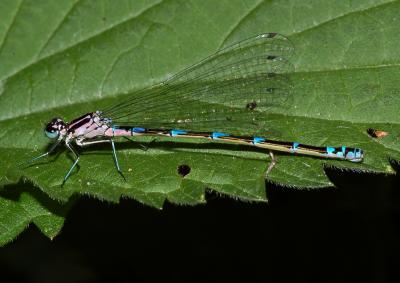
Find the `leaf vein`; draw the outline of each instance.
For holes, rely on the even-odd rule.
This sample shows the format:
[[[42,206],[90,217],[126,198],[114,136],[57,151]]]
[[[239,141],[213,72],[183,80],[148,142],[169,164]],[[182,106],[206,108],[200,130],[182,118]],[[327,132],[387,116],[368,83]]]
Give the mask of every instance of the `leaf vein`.
[[[67,46],[64,48],[60,49],[53,53],[49,53],[49,54],[41,58],[40,58],[36,61],[31,61],[25,65],[16,70],[15,70],[9,74],[8,74],[3,78],[4,80],[9,78],[20,72],[41,61],[43,61],[51,57],[66,51],[67,50],[86,42],[90,40],[95,37],[99,36],[129,21],[137,18],[146,12],[150,10],[160,4],[163,1],[160,1],[155,4],[148,7],[144,10],[139,13],[140,14],[130,15],[119,22],[113,25],[111,25],[107,28],[97,33],[92,34],[85,38],[79,41],[75,42],[71,45]],[[0,48],[0,53],[1,51],[1,46]]]
[[[380,8],[384,6],[394,4],[392,3],[398,2],[398,0],[395,0],[387,2],[381,4],[375,5],[362,9],[351,11],[347,13],[343,13],[336,16],[325,21],[320,22],[307,28],[300,31],[289,34],[286,35],[288,36],[292,36],[299,35],[305,32],[307,32],[319,27],[335,21],[337,20],[354,14],[363,13],[370,10]]]
[[[218,49],[221,49],[227,43],[227,39],[236,31],[241,23],[243,23],[243,21],[251,16],[251,14],[260,8],[261,4],[263,4],[263,1],[259,1],[257,4],[248,11],[242,15],[242,17],[237,20],[237,21],[231,28],[224,37],[224,38],[220,44],[219,43]]]
[[[49,36],[45,42],[42,47],[37,54],[36,59],[36,60],[41,57],[43,52],[46,48],[49,43],[54,37],[57,32],[60,28],[67,18],[76,7],[77,5],[81,0],[76,0],[76,1],[70,8],[62,18],[60,22],[56,25],[55,29],[49,34]]]
[[[16,19],[21,9],[22,3],[23,5],[24,0],[21,0],[18,6],[17,7],[15,14],[14,14],[10,24],[3,38],[3,40],[0,45],[0,53],[1,53],[4,47],[6,41],[9,35],[11,29],[15,24]]]

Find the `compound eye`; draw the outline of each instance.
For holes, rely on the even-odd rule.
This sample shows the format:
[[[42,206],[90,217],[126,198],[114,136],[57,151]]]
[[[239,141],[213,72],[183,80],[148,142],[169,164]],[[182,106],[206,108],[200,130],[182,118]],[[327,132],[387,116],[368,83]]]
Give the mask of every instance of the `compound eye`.
[[[48,138],[53,139],[58,138],[59,135],[59,131],[57,130],[45,130],[45,134]]]

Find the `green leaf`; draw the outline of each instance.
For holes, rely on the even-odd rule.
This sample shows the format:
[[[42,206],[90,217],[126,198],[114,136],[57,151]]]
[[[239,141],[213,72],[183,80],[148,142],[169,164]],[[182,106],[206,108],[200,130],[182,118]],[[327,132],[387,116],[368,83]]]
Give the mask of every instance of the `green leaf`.
[[[56,200],[51,199],[44,193],[38,190],[27,183],[17,182],[22,174],[15,167],[12,161],[7,163],[2,161],[0,164],[0,172],[8,172],[7,176],[0,174],[0,246],[7,244],[28,227],[28,225],[32,222],[39,228],[41,232],[51,239],[59,234],[63,226],[66,214],[74,203],[74,198],[63,204]],[[14,160],[18,153],[10,150],[10,154],[6,156],[10,160]]]
[[[362,164],[277,154],[278,164],[268,177],[269,181],[300,188],[319,188],[333,185],[323,171],[324,164],[352,170],[392,173],[387,157],[399,158],[399,56],[398,48],[400,41],[397,31],[400,21],[397,15],[400,5],[398,1],[356,1],[335,3],[331,1],[177,1],[119,1],[117,6],[113,1],[31,1],[2,3],[0,41],[0,106],[0,158],[9,165],[1,180],[26,178],[51,197],[65,202],[74,194],[87,194],[115,202],[122,196],[128,196],[150,205],[161,208],[165,200],[182,204],[204,203],[204,193],[207,188],[242,199],[265,202],[265,172],[270,160],[266,152],[248,147],[185,140],[161,139],[151,143],[146,137],[133,142],[122,140],[116,144],[121,165],[127,179],[125,183],[115,170],[110,148],[104,146],[85,149],[80,161],[80,168],[74,172],[66,184],[61,188],[62,179],[72,164],[72,157],[64,150],[27,168],[10,168],[19,162],[27,160],[44,152],[49,143],[42,133],[43,124],[58,115],[67,121],[117,102],[136,90],[164,80],[172,74],[198,61],[222,47],[259,33],[278,32],[287,36],[295,45],[296,53],[290,60],[297,71],[291,75],[295,90],[287,111],[271,115],[265,125],[278,130],[284,140],[316,145],[343,145],[364,148],[365,160]],[[387,138],[373,139],[366,133],[369,127],[390,132]],[[185,177],[178,174],[179,165],[187,165],[192,170]],[[143,150],[140,145],[150,146],[148,150]]]
[[[20,233],[32,222],[48,237],[52,239],[60,232],[63,225],[66,214],[72,204],[72,201],[65,205],[61,205],[59,202],[52,200],[44,193],[25,185],[20,184],[16,185],[10,186],[0,192],[0,247],[11,241]]]

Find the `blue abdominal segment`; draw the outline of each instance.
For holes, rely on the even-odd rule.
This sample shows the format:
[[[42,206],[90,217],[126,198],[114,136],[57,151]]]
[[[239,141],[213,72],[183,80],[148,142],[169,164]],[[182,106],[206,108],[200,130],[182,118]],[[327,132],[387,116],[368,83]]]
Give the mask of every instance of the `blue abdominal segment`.
[[[297,150],[300,144],[297,142],[293,142],[291,150],[292,154],[293,153]]]
[[[213,139],[217,139],[221,137],[226,137],[230,136],[229,134],[225,133],[218,132],[214,132],[211,134],[211,138]]]
[[[170,133],[171,136],[173,137],[181,135],[183,135],[187,134],[187,131],[181,130],[171,130]]]
[[[326,147],[327,156],[328,155],[335,155],[335,151],[336,151],[335,147]]]
[[[135,127],[131,129],[131,132],[134,133],[142,133],[146,132],[146,129],[141,127]]]
[[[253,140],[253,144],[257,144],[265,141],[265,138],[259,137],[254,137]]]

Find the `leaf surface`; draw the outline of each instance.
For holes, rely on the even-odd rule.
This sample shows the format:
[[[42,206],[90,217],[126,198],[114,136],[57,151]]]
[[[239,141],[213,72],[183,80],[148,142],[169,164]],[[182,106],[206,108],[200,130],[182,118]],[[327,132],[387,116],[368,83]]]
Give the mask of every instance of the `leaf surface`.
[[[295,91],[285,111],[269,117],[265,125],[278,131],[282,140],[299,142],[304,144],[361,147],[366,155],[362,164],[287,155],[277,155],[278,164],[268,177],[269,181],[298,188],[321,188],[333,185],[322,170],[324,165],[362,171],[392,173],[388,158],[399,158],[399,118],[400,91],[399,84],[400,38],[398,34],[400,1],[361,0],[348,2],[316,1],[261,1],[257,0],[235,1],[121,1],[115,6],[113,1],[3,1],[0,5],[0,134],[1,184],[16,184],[20,178],[28,180],[52,198],[65,202],[75,194],[87,194],[115,202],[122,196],[132,197],[146,204],[161,208],[165,200],[181,204],[195,204],[204,202],[204,191],[210,189],[242,199],[265,202],[265,172],[270,160],[265,151],[240,146],[189,140],[159,139],[153,142],[145,137],[133,142],[121,140],[116,145],[127,183],[115,171],[110,149],[106,146],[96,146],[83,150],[79,168],[61,189],[62,180],[72,163],[72,156],[63,150],[24,169],[16,165],[48,150],[49,141],[43,135],[43,125],[54,117],[61,117],[67,121],[118,102],[140,89],[162,81],[178,71],[211,54],[222,47],[257,34],[268,32],[278,32],[287,36],[295,44],[296,52],[290,59],[296,70],[291,76]],[[386,131],[390,134],[383,138],[373,138],[367,134],[368,127]],[[179,174],[180,165],[190,166],[190,173],[184,177]],[[33,202],[25,198],[19,199],[12,204],[20,207]],[[21,227],[34,218],[27,214]],[[56,231],[59,226],[54,224],[52,231]],[[23,228],[13,230],[14,235]],[[144,151],[141,145],[150,147]]]

